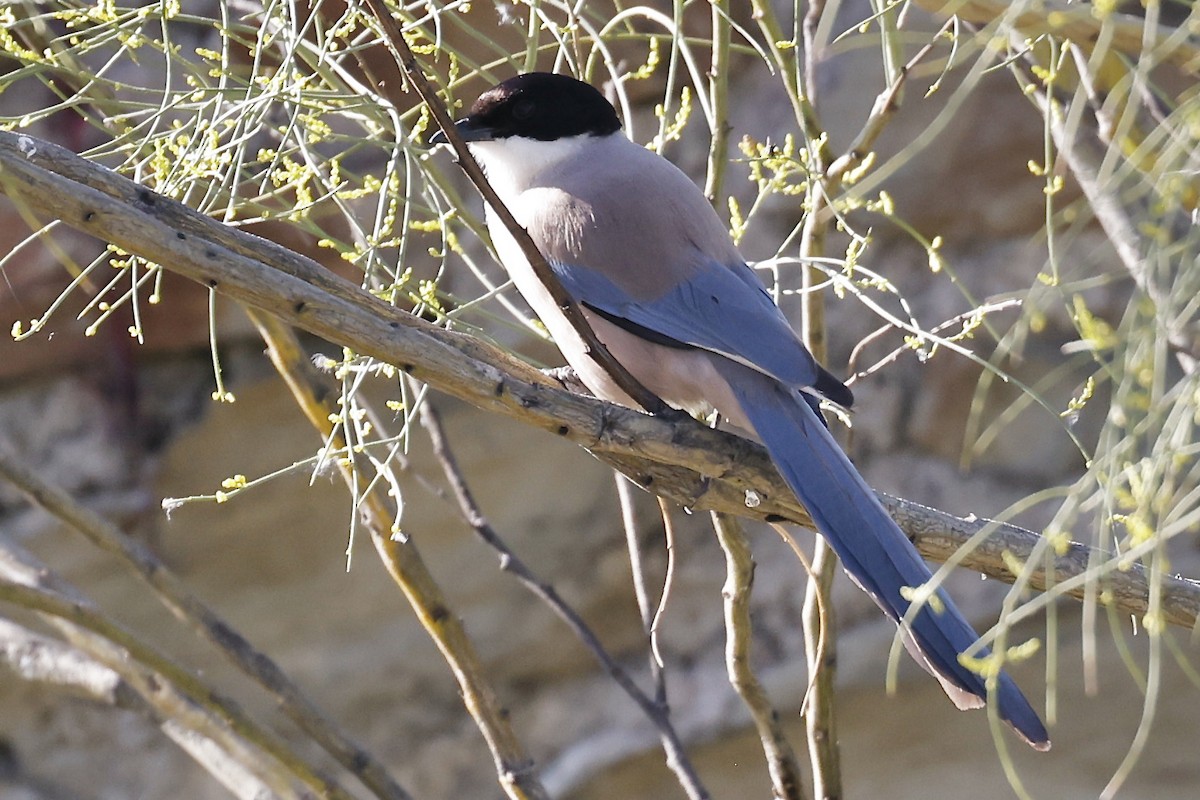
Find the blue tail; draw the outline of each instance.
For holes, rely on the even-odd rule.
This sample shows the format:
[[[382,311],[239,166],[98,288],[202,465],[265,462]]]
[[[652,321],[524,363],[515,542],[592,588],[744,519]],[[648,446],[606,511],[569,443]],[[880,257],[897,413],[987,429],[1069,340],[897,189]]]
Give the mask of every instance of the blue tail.
[[[820,417],[800,393],[751,368],[721,358],[719,368],[776,465],[850,575],[892,619],[899,623],[908,611],[909,603],[901,594],[902,587],[919,587],[931,577],[932,572],[836,443]],[[977,641],[977,634],[943,591],[937,590],[943,609],[937,613],[926,603],[907,625],[906,645],[917,661],[936,677],[959,708],[982,707],[988,694],[982,677],[960,664],[957,656]],[[997,693],[999,714],[1032,746],[1043,751],[1050,743],[1042,722],[1010,677],[1001,673]]]

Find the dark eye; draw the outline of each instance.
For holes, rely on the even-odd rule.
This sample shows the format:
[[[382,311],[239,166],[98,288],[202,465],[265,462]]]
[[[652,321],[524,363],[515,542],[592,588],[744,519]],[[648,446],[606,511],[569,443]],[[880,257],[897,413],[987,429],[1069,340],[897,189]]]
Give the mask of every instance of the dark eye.
[[[520,100],[512,107],[512,117],[518,121],[525,121],[529,119],[534,115],[535,109],[535,103],[529,100]]]

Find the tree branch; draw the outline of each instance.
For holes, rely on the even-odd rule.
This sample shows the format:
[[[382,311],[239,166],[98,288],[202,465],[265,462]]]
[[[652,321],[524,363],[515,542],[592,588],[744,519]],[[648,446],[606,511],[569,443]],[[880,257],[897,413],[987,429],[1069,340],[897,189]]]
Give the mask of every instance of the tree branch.
[[[103,551],[115,557],[144,582],[165,606],[197,635],[208,641],[237,667],[272,695],[282,711],[378,797],[393,800],[411,800],[410,795],[392,779],[378,759],[349,738],[335,723],[313,704],[277,664],[253,645],[186,587],[183,581],[165,566],[152,551],[97,514],[79,505],[66,492],[42,479],[5,445],[0,443],[0,476],[22,492],[34,504],[42,508]]]
[[[19,679],[64,690],[102,704],[120,708],[133,708],[136,703],[134,691],[117,673],[79,650],[56,639],[40,635],[0,617],[0,663]]]
[[[198,736],[225,753],[218,760],[232,760],[270,787],[275,794],[286,799],[303,795],[293,784],[297,780],[322,797],[352,800],[351,796],[329,772],[285,743],[280,736],[250,719],[235,701],[216,692],[199,678],[116,623],[86,597],[12,542],[0,537],[0,601],[42,613],[71,643],[117,674],[147,706],[157,720],[189,737],[189,746],[199,746]],[[213,760],[203,756],[199,760],[206,766]]]
[[[390,306],[288,249],[216,222],[55,145],[28,136],[0,131],[0,190],[46,219],[57,219],[335,343],[396,366],[444,392],[486,410],[552,432],[588,448],[597,458],[629,475],[638,485],[694,509],[724,511],[745,517],[810,525],[809,517],[779,477],[763,449],[749,440],[705,427],[689,419],[666,420],[563,391],[535,368],[477,339],[441,329]],[[1017,526],[954,515],[883,494],[881,501],[925,556],[939,562],[957,555],[960,565],[1011,583],[1015,578],[1001,554],[1007,552],[1023,563],[1042,550],[1040,536]],[[1121,610],[1139,615],[1148,611],[1150,579],[1162,582],[1164,621],[1192,628],[1200,612],[1200,581],[1151,573],[1127,555],[1101,578]],[[1037,590],[1062,584],[1087,572],[1089,547],[1071,542],[1062,553],[1030,566],[1029,584]],[[958,548],[989,525],[995,531],[967,553],[957,554]],[[1072,584],[1055,589],[1081,598],[1084,588]]]
[[[75,647],[53,638],[39,635],[23,627],[0,618],[0,666],[5,666],[20,679],[79,694],[96,703],[141,714],[159,727],[162,732],[209,772],[211,776],[241,800],[270,800],[298,794],[276,791],[253,771],[263,767],[263,755],[243,745],[232,749],[232,739],[226,739],[224,744],[206,734],[202,728],[186,728],[165,714],[163,704],[154,704],[141,695],[136,687],[114,670]],[[76,636],[89,635],[84,630],[76,629]],[[139,669],[138,665],[129,664],[127,670]],[[70,623],[56,621],[61,626]]]
[[[530,759],[512,727],[507,710],[501,703],[462,624],[411,539],[392,535],[391,525],[392,513],[383,491],[363,475],[338,460],[339,470],[353,496],[359,500],[358,506],[383,565],[409,601],[416,616],[439,649],[458,684],[466,708],[479,729],[491,753],[500,784],[511,800],[545,800],[548,796]],[[248,309],[251,317],[267,345],[270,358],[300,407],[323,441],[328,441],[335,450],[348,447],[345,438],[334,429],[330,416],[338,410],[316,377],[293,332],[277,318]]]

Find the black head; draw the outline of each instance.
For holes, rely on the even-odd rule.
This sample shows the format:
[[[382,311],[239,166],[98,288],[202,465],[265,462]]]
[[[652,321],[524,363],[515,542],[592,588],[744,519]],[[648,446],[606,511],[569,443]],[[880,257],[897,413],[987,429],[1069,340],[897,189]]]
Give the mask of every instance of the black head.
[[[485,141],[516,136],[545,141],[580,135],[608,135],[619,130],[621,125],[614,108],[597,89],[588,84],[568,76],[550,73],[534,72],[520,75],[505,81],[484,92],[471,107],[468,116],[456,123],[457,130],[466,141]],[[445,142],[440,131],[431,138],[432,143]]]

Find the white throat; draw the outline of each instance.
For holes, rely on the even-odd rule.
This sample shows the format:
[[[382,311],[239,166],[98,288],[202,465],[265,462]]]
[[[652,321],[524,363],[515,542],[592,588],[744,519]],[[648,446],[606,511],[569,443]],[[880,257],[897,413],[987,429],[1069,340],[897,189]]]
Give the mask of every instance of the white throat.
[[[547,141],[515,136],[496,140],[471,142],[468,147],[484,169],[491,184],[503,200],[508,201],[534,185],[539,175],[579,156],[584,149],[601,141],[591,135],[580,135]]]

